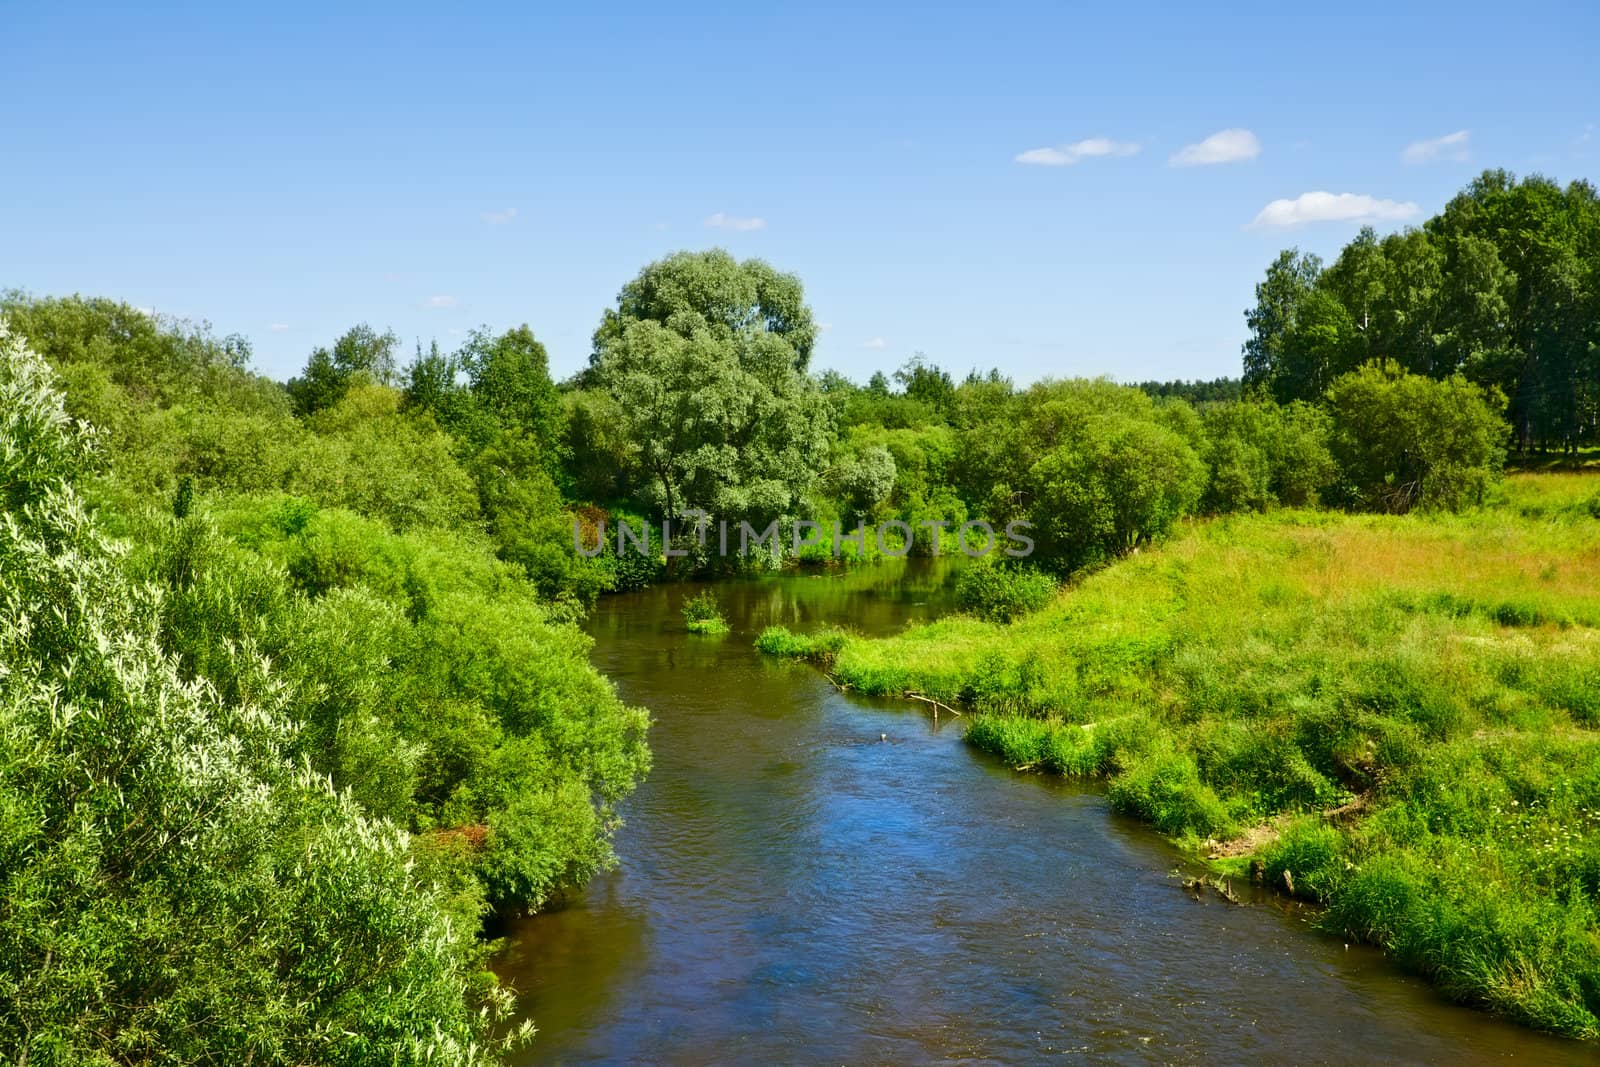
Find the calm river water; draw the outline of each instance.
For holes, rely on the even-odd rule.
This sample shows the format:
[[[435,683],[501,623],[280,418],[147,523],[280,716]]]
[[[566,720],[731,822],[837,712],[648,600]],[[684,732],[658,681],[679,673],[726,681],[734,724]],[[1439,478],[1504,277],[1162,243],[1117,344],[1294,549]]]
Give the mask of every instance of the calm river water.
[[[963,746],[960,721],[915,707],[840,694],[813,668],[765,660],[750,645],[762,626],[840,622],[870,633],[889,633],[948,607],[942,572],[917,564],[838,577],[788,577],[717,585],[734,633],[719,639],[686,634],[678,608],[699,586],[669,586],[603,599],[591,619],[595,662],[629,701],[652,709],[654,772],[622,809],[627,821],[615,840],[621,865],[556,910],[514,924],[500,968],[541,1030],[523,1063],[1244,1063],[1596,1063],[1595,1050],[1516,1028],[1446,1002],[1372,952],[1315,934],[1301,911],[1270,898],[1242,907],[1187,897],[1173,874],[1181,857],[1154,833],[1110,813],[1100,792],[1013,771]]]

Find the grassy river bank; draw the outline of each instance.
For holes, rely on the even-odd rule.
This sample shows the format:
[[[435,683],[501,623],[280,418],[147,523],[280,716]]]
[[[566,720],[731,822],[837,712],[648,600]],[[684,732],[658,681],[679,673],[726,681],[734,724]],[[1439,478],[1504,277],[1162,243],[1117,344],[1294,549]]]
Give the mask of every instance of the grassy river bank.
[[[1455,998],[1541,1028],[1590,1040],[1600,1035],[1600,495],[1594,473],[1514,474],[1494,506],[1462,515],[1364,516],[1293,510],[1194,523],[1172,541],[1084,577],[1044,609],[1007,626],[954,616],[875,640],[832,629],[804,635],[770,627],[757,642],[765,652],[823,660],[838,683],[871,695],[912,693],[967,709],[967,740],[1025,770],[1108,779],[1112,805],[1142,818],[1236,877],[1253,877],[1325,906],[1319,923],[1331,934],[1375,944]]]

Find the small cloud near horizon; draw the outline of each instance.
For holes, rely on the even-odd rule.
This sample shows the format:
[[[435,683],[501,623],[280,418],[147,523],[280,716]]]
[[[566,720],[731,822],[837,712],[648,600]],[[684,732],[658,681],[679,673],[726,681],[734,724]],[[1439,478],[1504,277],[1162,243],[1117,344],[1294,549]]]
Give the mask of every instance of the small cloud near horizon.
[[[888,341],[882,337],[874,337],[864,343],[862,347],[871,350],[883,350],[888,348]]]
[[[1169,165],[1175,167],[1204,166],[1253,160],[1261,154],[1261,143],[1252,131],[1242,128],[1229,128],[1217,132],[1194,144],[1188,145],[1170,157]]]
[[[762,230],[768,225],[764,218],[755,216],[747,217],[733,216],[719,211],[706,218],[703,223],[708,227],[739,232],[748,232]]]
[[[275,333],[287,331],[291,329],[290,325],[285,323],[272,323],[269,327],[270,331]]]
[[[1138,143],[1120,142],[1104,137],[1094,137],[1070,144],[1029,149],[1014,156],[1014,162],[1025,165],[1050,166],[1071,166],[1090,158],[1124,157],[1133,155],[1140,151]]]
[[[1275,200],[1266,205],[1247,228],[1293,228],[1316,222],[1383,222],[1402,221],[1416,216],[1420,210],[1416,203],[1375,198],[1369,195],[1346,193],[1335,194],[1324,191],[1303,193],[1297,198]]]
[[[1411,166],[1442,160],[1465,163],[1469,158],[1470,130],[1463,129],[1440,137],[1416,141],[1407,146],[1402,153],[1402,161]]]
[[[484,212],[481,217],[485,223],[496,226],[509,224],[519,216],[519,210],[514,207],[509,207],[502,210]]]
[[[455,296],[447,295],[436,295],[428,298],[423,306],[430,309],[453,309],[459,305],[459,300]]]

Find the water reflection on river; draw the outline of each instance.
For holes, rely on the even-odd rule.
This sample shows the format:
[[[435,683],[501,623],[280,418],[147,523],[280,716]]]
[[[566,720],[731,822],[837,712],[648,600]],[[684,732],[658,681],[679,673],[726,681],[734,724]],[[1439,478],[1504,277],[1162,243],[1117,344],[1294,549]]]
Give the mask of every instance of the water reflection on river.
[[[959,720],[932,721],[924,709],[841,694],[811,668],[765,660],[750,645],[762,626],[841,622],[870,633],[887,633],[947,608],[946,573],[932,564],[834,577],[785,577],[717,586],[734,633],[720,639],[687,635],[678,608],[699,586],[668,586],[602,600],[591,621],[595,662],[628,700],[653,710],[654,773],[623,808],[627,823],[615,841],[621,864],[557,910],[515,924],[500,967],[541,1031],[523,1062],[789,1063],[1078,1062],[1448,1063],[1595,1063],[1593,1049],[1531,1033],[1442,1002],[1420,982],[1397,973],[1379,955],[1310,933],[1300,912],[1270,900],[1247,907],[1191,901],[1171,875],[1179,857],[1151,832],[1110,814],[1099,792],[1010,771],[961,745]]]

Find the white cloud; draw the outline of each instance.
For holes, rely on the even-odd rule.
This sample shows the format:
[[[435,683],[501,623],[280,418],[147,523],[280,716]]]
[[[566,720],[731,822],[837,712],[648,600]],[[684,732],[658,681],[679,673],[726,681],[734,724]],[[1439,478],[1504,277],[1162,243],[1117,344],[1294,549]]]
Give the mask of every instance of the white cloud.
[[[276,333],[285,332],[291,329],[290,325],[285,323],[272,323],[269,327],[270,331]]]
[[[1323,191],[1305,193],[1293,199],[1275,199],[1261,210],[1251,224],[1251,228],[1280,227],[1296,227],[1315,222],[1363,222],[1402,221],[1419,214],[1417,203],[1375,198],[1369,195],[1346,193],[1335,194]]]
[[[732,216],[722,212],[717,212],[705,219],[705,225],[709,227],[732,231],[745,232],[761,230],[765,228],[767,224],[765,219],[760,217],[746,217]]]
[[[1470,131],[1463,129],[1441,137],[1414,142],[1406,147],[1402,154],[1402,161],[1412,165],[1427,163],[1443,159],[1458,162],[1465,162],[1469,157]]]
[[[1102,137],[1094,137],[1071,144],[1052,147],[1044,147],[1027,150],[1014,157],[1015,162],[1026,165],[1059,166],[1075,165],[1085,159],[1105,157],[1123,157],[1135,154],[1141,149],[1138,144],[1116,141]]]
[[[430,297],[425,301],[424,306],[431,309],[451,309],[456,307],[460,304],[458,298],[450,295],[436,295]]]
[[[153,318],[156,317],[156,313],[153,308],[134,306],[133,310],[147,317]]]
[[[832,330],[834,326],[830,323],[825,322],[816,324],[819,332],[827,332]]]
[[[504,225],[510,223],[518,217],[519,213],[518,209],[514,207],[509,207],[499,211],[491,211],[483,213],[481,217],[484,222],[491,225]]]
[[[1261,152],[1260,141],[1251,130],[1240,128],[1228,128],[1213,134],[1198,143],[1186,146],[1170,158],[1169,165],[1177,167],[1219,164],[1246,161],[1256,158]]]
[[[880,337],[874,337],[863,344],[863,348],[874,350],[883,350],[889,347],[888,341],[884,338]]]

